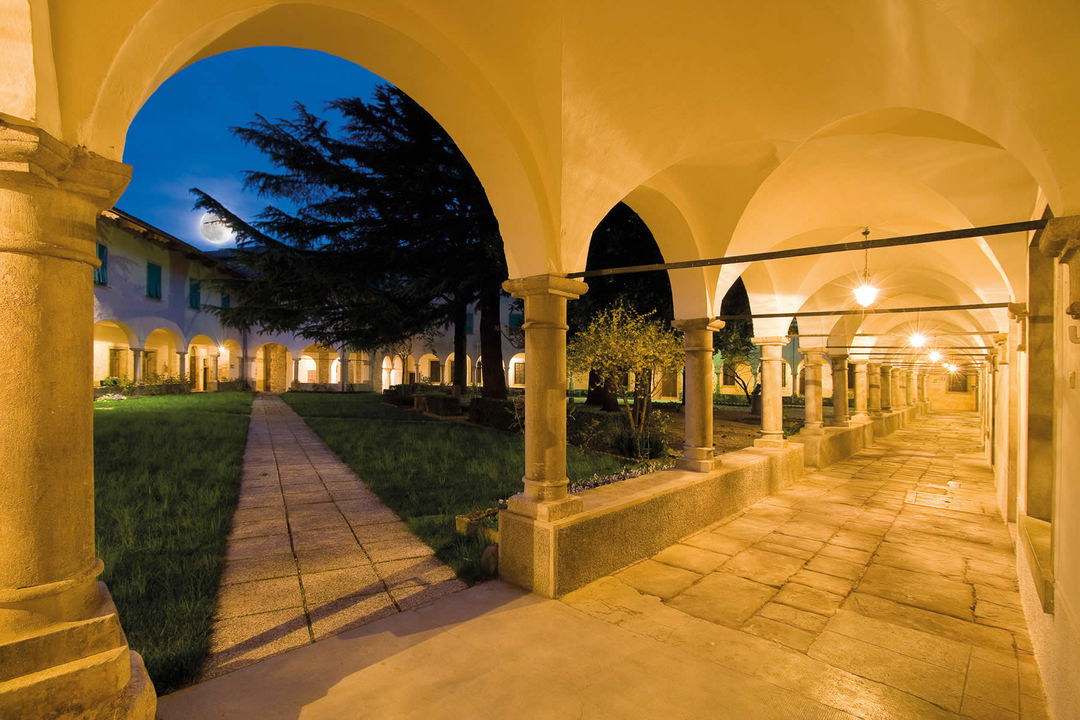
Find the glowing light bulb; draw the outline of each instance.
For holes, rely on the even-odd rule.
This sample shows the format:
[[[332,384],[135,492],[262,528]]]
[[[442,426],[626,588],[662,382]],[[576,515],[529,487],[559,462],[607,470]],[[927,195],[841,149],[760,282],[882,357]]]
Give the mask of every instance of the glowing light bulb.
[[[912,334],[909,338],[909,344],[913,347],[919,348],[924,346],[926,344],[927,340],[926,336],[921,332],[917,332]]]
[[[853,292],[856,302],[863,307],[867,307],[873,304],[878,296],[879,290],[868,282],[864,281],[861,285],[854,289]]]
[[[217,348],[220,354],[221,353],[225,353],[226,351],[226,347],[222,345],[221,345]]]
[[[942,357],[941,352],[933,350],[929,353],[928,357],[931,362],[937,362],[941,361]]]

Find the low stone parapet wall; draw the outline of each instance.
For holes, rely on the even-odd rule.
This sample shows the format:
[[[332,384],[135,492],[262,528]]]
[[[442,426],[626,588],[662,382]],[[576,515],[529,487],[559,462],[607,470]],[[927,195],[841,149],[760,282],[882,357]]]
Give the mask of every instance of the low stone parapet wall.
[[[806,468],[822,468],[844,459],[873,444],[875,435],[873,422],[869,420],[864,421],[852,421],[851,425],[844,427],[824,427],[822,435],[806,435],[798,434],[790,439],[794,442],[801,443],[804,447],[804,457]]]
[[[658,472],[582,492],[583,511],[550,523],[503,510],[499,516],[499,568],[502,579],[546,596],[558,597],[621,568],[652,555],[675,542],[795,482],[804,472],[803,446],[794,443],[786,448],[750,448],[721,455],[718,469],[706,473],[672,470]]]

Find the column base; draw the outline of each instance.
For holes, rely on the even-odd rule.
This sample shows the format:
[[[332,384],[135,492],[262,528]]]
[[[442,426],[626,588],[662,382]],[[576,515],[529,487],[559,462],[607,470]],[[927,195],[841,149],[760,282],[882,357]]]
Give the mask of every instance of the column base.
[[[830,427],[835,427],[844,428],[852,426],[852,420],[848,419],[838,421],[834,420],[830,422]]]
[[[38,631],[0,638],[0,717],[22,720],[153,720],[156,712],[156,694],[139,655],[130,650],[120,626],[115,607],[103,583],[98,583],[102,603],[96,614],[83,620],[56,623]]]
[[[544,522],[552,522],[581,512],[583,508],[583,503],[580,497],[571,495],[557,500],[547,501],[540,501],[527,497],[523,492],[508,498],[507,507],[508,512]]]
[[[702,472],[700,473],[710,472],[716,469],[720,466],[720,462],[718,458],[704,459],[699,459],[684,457],[676,459],[675,466],[676,468],[693,472]]]
[[[781,436],[782,437],[764,437],[755,439],[754,443],[754,447],[765,448],[785,448],[789,446],[789,441]]]
[[[850,423],[862,423],[869,422],[871,418],[868,413],[857,413],[850,418]]]
[[[822,422],[806,423],[800,431],[800,434],[807,435],[822,435],[824,432],[824,426]]]

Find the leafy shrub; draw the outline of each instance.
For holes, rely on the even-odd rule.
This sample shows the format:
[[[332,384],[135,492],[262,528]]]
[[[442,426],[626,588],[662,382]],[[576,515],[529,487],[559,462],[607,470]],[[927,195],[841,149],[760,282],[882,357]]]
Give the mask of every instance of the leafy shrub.
[[[411,407],[414,405],[414,395],[424,387],[426,387],[416,383],[397,385],[383,391],[384,400],[393,404]]]
[[[496,429],[510,431],[520,431],[523,427],[523,412],[518,406],[523,406],[523,401],[520,397],[515,399],[502,399],[478,397],[471,400],[468,410],[469,420],[475,424]]]
[[[567,435],[569,443],[582,448],[634,458],[655,458],[663,456],[668,448],[665,431],[667,422],[667,414],[660,412],[650,414],[643,432],[639,434],[633,431],[625,414],[620,412],[605,412],[599,409],[570,405],[567,417]]]
[[[424,411],[443,416],[454,416],[463,414],[460,401],[457,397],[442,393],[414,394],[414,408],[419,411]]]

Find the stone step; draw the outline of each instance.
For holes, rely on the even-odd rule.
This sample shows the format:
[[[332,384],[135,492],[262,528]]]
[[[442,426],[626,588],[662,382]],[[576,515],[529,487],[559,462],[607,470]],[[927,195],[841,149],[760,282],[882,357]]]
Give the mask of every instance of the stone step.
[[[27,720],[45,718],[78,718],[82,720],[113,720],[124,700],[131,673],[131,655],[126,644],[114,648],[6,681],[0,683],[0,718],[7,720]]]
[[[117,648],[126,648],[126,643],[115,608],[111,602],[105,601],[97,615],[83,620],[55,624],[39,632],[20,636],[13,639],[0,641],[0,686],[19,677],[30,675],[54,666],[62,665]]]

